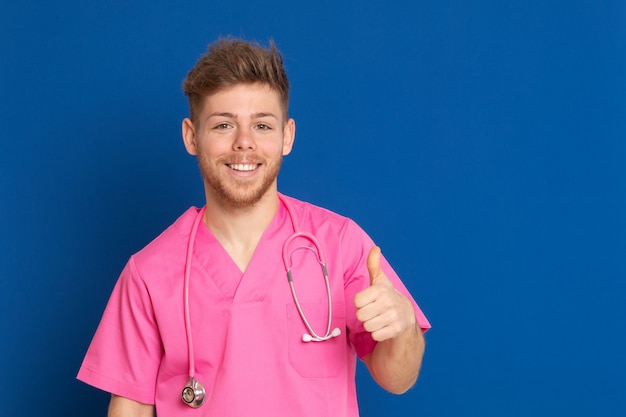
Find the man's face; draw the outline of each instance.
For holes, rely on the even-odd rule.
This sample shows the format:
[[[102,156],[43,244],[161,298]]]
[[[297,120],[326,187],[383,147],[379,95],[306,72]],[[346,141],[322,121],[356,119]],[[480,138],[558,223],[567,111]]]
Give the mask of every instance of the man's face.
[[[276,180],[282,161],[282,157],[291,151],[295,130],[294,120],[285,120],[279,94],[266,85],[258,84],[240,84],[219,91],[205,98],[203,108],[194,125],[188,118],[183,121],[183,134],[186,148],[190,154],[197,155],[208,199],[216,200],[227,206],[239,208],[248,206],[257,202],[271,189],[276,190]]]

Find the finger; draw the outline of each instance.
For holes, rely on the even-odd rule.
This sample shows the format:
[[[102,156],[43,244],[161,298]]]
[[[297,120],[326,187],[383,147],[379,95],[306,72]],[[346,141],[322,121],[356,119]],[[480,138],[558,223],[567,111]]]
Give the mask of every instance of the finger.
[[[372,285],[382,276],[384,276],[380,267],[380,261],[381,251],[378,246],[374,246],[370,251],[368,255],[367,262],[367,266],[370,278],[370,285]]]
[[[357,308],[361,309],[374,302],[378,296],[378,292],[370,286],[359,292],[355,295],[354,299],[354,303]]]

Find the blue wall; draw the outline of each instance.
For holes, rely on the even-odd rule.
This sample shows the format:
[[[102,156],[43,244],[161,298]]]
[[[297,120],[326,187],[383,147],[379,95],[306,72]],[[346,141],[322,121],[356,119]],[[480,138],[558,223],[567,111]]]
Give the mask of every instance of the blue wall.
[[[0,416],[104,416],[108,396],[73,379],[116,279],[128,256],[143,246],[190,205],[202,204],[202,187],[194,160],[185,153],[180,137],[180,122],[188,110],[179,84],[209,42],[219,35],[233,34],[265,42],[272,36],[284,53],[292,85],[292,116],[297,120],[297,141],[278,182],[282,191],[353,217],[376,239],[433,322],[421,379],[415,388],[401,398],[382,393],[360,369],[359,382],[363,416],[626,416],[626,368],[624,335],[626,283],[626,6],[620,1],[576,0],[567,2],[415,1],[380,3],[358,1],[285,3],[212,1],[79,2],[1,2],[0,19]]]

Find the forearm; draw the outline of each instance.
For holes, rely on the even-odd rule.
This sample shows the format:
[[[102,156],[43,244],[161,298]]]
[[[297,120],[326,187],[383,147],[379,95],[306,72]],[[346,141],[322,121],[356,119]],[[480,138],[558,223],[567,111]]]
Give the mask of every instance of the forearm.
[[[400,335],[395,338],[378,342],[373,352],[364,358],[364,360],[372,376],[377,383],[386,390],[392,393],[401,394],[405,392],[415,384],[420,370],[425,347],[425,340],[419,325],[415,324],[407,329]]]
[[[126,398],[115,395],[112,394],[108,412],[108,417],[154,417],[154,406],[152,405],[140,403]]]

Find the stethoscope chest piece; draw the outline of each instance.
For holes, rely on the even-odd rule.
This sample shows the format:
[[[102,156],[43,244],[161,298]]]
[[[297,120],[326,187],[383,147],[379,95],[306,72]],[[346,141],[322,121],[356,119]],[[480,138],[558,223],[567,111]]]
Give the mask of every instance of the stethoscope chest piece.
[[[193,408],[197,408],[201,406],[204,402],[206,397],[206,391],[203,384],[191,377],[189,381],[182,391],[181,395],[182,399],[185,403]]]

